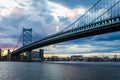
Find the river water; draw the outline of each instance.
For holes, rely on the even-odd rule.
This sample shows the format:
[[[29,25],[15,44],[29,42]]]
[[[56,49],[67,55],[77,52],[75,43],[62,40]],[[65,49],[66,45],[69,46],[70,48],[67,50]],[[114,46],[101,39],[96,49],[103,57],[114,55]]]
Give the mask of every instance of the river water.
[[[0,80],[120,80],[120,62],[42,62],[44,63],[36,62],[0,62]]]

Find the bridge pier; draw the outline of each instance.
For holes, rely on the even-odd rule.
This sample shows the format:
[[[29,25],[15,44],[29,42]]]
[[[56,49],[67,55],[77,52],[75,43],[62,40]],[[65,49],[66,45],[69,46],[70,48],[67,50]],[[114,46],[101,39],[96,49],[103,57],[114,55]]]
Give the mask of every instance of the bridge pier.
[[[32,61],[31,54],[31,50],[27,52],[27,61],[31,62]]]
[[[20,55],[11,55],[10,60],[11,61],[20,61]]]

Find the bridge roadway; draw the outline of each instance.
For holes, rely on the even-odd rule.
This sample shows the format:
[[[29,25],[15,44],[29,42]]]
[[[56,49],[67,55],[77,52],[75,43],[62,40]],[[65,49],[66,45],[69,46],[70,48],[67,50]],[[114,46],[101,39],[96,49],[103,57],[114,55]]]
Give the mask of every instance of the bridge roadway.
[[[42,47],[53,44],[62,42],[71,40],[81,38],[92,36],[102,34],[113,32],[118,31],[120,31],[120,16],[115,16],[117,17],[109,18],[103,20],[88,24],[89,25],[79,26],[78,27],[67,31],[59,32],[55,34],[51,35],[40,40],[32,43],[23,47],[20,48],[12,52],[12,55],[18,55],[23,52],[29,51],[34,49]]]

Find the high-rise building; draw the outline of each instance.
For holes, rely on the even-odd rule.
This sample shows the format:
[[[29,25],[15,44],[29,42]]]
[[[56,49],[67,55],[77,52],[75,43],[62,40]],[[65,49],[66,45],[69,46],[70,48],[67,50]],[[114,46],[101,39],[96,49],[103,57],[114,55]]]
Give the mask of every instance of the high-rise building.
[[[44,59],[44,51],[45,50],[41,49],[39,51],[39,57],[41,60],[42,62]]]
[[[32,51],[31,54],[31,60],[34,61],[43,61],[44,59],[44,50],[42,49],[40,49],[38,53],[38,51]]]
[[[0,49],[0,59],[1,61],[1,57],[2,49]]]
[[[8,49],[7,58],[8,62],[10,60],[11,56],[10,49]]]
[[[40,60],[39,56],[39,52],[37,51],[32,51],[31,53],[31,57],[32,61],[39,61]]]

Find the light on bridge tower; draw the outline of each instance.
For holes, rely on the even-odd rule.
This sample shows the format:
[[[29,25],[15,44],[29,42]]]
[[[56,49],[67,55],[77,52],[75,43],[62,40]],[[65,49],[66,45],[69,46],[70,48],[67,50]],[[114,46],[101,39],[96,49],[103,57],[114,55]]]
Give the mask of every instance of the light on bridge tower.
[[[30,44],[32,41],[32,28],[29,29],[23,28],[23,46]]]

